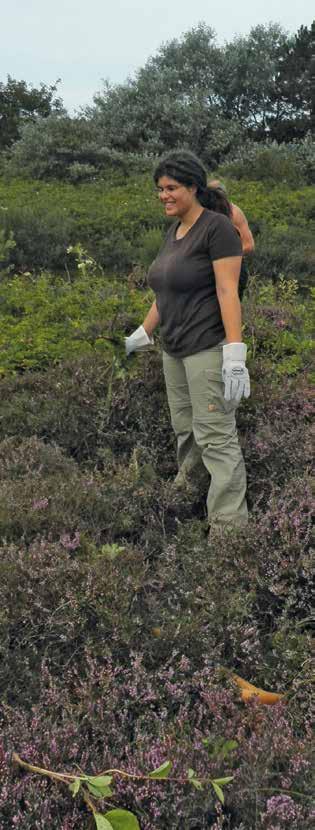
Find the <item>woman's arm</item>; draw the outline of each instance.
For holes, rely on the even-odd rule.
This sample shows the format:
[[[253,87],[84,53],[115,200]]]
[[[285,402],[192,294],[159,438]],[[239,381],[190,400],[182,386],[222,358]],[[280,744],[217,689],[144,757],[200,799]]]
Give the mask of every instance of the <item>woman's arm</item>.
[[[160,321],[158,310],[156,305],[156,301],[154,301],[148,313],[143,322],[143,326],[148,336],[151,337],[155,329]]]
[[[239,233],[242,244],[243,254],[245,255],[253,251],[255,247],[254,239],[248,224],[247,218],[241,209],[235,204],[231,204],[232,210],[231,220],[233,224]]]
[[[130,336],[125,338],[125,347],[127,356],[133,352],[146,346],[153,342],[152,335],[159,322],[159,316],[156,304],[156,302],[154,301],[142,325],[139,326]]]
[[[213,266],[216,283],[216,290],[227,341],[229,343],[240,343],[242,339],[241,305],[238,293],[238,284],[242,258],[239,256],[234,256],[213,261]]]
[[[247,348],[246,344],[242,342],[241,306],[238,293],[238,286],[241,263],[241,257],[235,256],[224,259],[214,261],[213,265],[216,282],[216,289],[227,342],[223,346],[222,378],[224,385],[224,397],[226,401],[235,401],[235,406],[244,397],[250,397],[250,381],[248,371],[245,364]]]

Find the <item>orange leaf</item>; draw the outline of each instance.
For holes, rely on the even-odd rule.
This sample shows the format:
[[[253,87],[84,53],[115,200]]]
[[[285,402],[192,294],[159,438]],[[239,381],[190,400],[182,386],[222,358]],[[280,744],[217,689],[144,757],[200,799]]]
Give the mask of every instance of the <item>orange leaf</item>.
[[[245,702],[256,696],[262,704],[268,705],[272,705],[278,702],[285,697],[283,694],[270,692],[257,687],[236,675],[233,675],[233,679],[236,684],[241,688],[241,699]]]

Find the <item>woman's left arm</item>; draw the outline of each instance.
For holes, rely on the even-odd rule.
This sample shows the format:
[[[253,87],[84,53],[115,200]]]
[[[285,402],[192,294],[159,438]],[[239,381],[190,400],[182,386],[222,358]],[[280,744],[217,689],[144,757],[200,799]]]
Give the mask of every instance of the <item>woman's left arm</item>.
[[[227,341],[223,348],[223,356],[222,377],[224,385],[224,396],[227,401],[233,400],[237,403],[244,397],[250,397],[250,381],[248,371],[245,364],[247,348],[245,343],[242,343],[242,322],[241,307],[238,290],[239,277],[242,257],[238,256],[233,256],[213,261],[216,284],[216,290]]]
[[[242,260],[242,256],[234,256],[216,260],[212,263],[214,271],[216,283],[216,291],[221,312],[222,319],[225,331],[227,343],[240,343],[242,339],[242,328],[241,305],[238,293],[238,287],[241,264]]]

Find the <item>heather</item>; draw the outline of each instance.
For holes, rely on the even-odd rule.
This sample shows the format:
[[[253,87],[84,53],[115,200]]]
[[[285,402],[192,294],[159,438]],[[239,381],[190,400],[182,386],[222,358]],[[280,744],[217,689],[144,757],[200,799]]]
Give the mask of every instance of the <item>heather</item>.
[[[92,828],[91,812],[80,794],[74,799],[65,785],[18,769],[12,762],[13,751],[30,763],[61,772],[93,775],[114,767],[145,778],[138,781],[115,775],[114,797],[98,801],[99,813],[114,805],[136,814],[141,830],[307,830],[312,826],[311,787],[311,626],[312,604],[311,541],[312,494],[310,425],[311,417],[311,294],[299,291],[299,274],[276,270],[273,280],[253,273],[244,301],[244,337],[247,343],[253,396],[238,409],[238,424],[247,467],[250,520],[249,528],[217,537],[210,549],[206,542],[205,481],[190,495],[171,489],[177,461],[163,382],[159,338],[151,349],[126,360],[122,338],[139,323],[151,297],[145,286],[145,268],[160,241],[161,225],[144,225],[138,200],[128,233],[137,235],[138,220],[142,228],[133,262],[106,272],[80,244],[62,248],[66,271],[13,273],[10,255],[19,243],[1,238],[6,259],[1,281],[0,482],[0,685],[1,689],[0,798],[1,828]],[[259,182],[234,184],[238,201],[245,194],[263,228],[261,198],[271,221],[285,210],[280,186],[272,202]],[[285,693],[285,699],[269,708],[254,700],[244,704],[232,677],[234,672],[263,688]],[[200,781],[233,777],[224,788],[224,805],[208,783],[201,790],[186,780],[191,769]],[[147,780],[146,774],[168,761],[173,765],[169,780]],[[285,192],[286,210],[304,211],[307,199]],[[128,208],[118,199],[119,226],[124,209],[129,223]]]

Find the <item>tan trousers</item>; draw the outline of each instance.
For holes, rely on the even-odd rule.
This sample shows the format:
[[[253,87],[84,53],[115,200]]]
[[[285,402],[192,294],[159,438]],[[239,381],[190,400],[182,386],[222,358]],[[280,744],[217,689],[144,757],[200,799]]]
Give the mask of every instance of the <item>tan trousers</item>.
[[[246,500],[246,474],[244,462],[238,440],[235,419],[236,403],[224,401],[224,385],[222,381],[222,344],[215,347],[181,359],[172,357],[163,352],[163,365],[172,424],[177,440],[177,452],[179,472],[175,480],[179,485],[203,464],[211,477],[211,481],[207,500],[207,508],[209,523],[223,525],[243,525],[247,523],[248,515]]]

